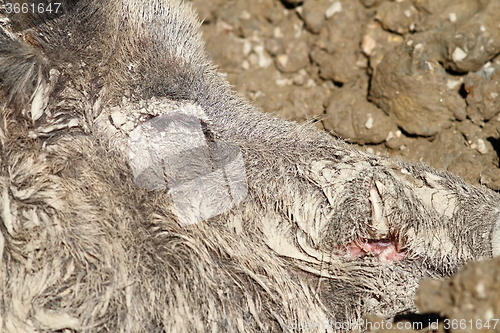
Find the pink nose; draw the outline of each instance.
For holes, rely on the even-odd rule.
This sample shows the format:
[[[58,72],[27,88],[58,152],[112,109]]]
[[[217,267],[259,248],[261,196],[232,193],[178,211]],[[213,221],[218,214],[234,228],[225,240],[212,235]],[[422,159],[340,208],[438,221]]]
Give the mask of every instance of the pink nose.
[[[396,245],[393,241],[389,240],[378,240],[376,241],[370,241],[354,242],[348,245],[346,252],[348,256],[363,256],[370,253],[375,254],[379,258],[380,262],[387,263],[402,260],[407,254],[398,250]]]

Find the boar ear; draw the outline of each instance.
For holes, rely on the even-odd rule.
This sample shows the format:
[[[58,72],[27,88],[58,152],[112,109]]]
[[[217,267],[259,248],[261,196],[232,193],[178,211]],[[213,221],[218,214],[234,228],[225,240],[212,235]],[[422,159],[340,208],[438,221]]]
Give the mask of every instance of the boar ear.
[[[6,23],[0,26],[0,92],[3,103],[13,111],[21,113],[25,118],[35,121],[41,117],[44,113],[59,73],[52,67],[56,67],[48,55],[48,39],[57,37],[60,30],[55,22],[62,16],[69,12],[74,5],[81,0],[63,0],[56,2],[40,2],[36,4],[35,13],[32,7],[24,8],[27,3],[15,0],[9,2],[10,9],[6,7],[0,18]],[[26,13],[22,12],[28,9]]]
[[[6,104],[14,110],[22,112],[24,116],[31,118],[35,120],[40,117],[46,104],[46,97],[44,96],[46,91],[47,81],[45,73],[47,73],[44,59],[40,51],[16,39],[6,30],[0,29],[0,89]]]

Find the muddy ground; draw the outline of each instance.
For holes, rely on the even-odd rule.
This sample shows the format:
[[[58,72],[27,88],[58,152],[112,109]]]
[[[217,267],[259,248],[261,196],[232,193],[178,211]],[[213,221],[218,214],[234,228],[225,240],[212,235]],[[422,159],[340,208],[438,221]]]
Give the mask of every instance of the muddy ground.
[[[320,128],[373,153],[426,162],[436,168],[449,170],[473,184],[500,190],[499,152],[500,144],[500,0],[282,0],[192,0],[193,4],[204,22],[202,28],[208,51],[237,92],[265,111],[280,117],[301,122],[313,122]],[[500,317],[500,259],[481,263],[471,263],[448,281],[424,281],[418,291],[416,302],[421,312],[439,314],[443,319],[438,330],[431,326],[423,332],[444,331],[447,322],[450,332],[500,332],[500,323],[495,324]]]

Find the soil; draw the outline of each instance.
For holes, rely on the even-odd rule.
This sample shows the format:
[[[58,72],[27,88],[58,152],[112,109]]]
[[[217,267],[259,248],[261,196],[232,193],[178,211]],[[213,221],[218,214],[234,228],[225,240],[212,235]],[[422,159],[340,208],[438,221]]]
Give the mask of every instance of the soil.
[[[449,170],[473,184],[500,191],[499,151],[500,146],[500,0],[282,0],[208,0],[191,0],[203,22],[202,29],[209,53],[236,91],[264,111],[286,119],[312,123],[338,137],[372,153],[428,163],[435,168]],[[494,325],[500,317],[500,259],[470,263],[448,281],[422,281],[416,297],[416,303],[421,313],[437,314],[441,318],[439,326],[424,328],[424,332],[500,332],[500,323]],[[447,319],[451,328],[445,330]],[[373,328],[373,332],[387,332]]]

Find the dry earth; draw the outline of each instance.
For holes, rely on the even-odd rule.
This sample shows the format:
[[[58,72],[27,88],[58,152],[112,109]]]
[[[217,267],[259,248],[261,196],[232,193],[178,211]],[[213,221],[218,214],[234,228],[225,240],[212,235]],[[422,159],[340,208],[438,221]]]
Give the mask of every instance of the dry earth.
[[[237,91],[265,111],[287,119],[312,122],[330,133],[371,152],[427,163],[439,169],[446,169],[461,176],[470,183],[500,190],[499,154],[500,150],[500,0],[308,0],[302,1],[254,0],[193,0],[193,4],[204,21],[202,28],[208,51]],[[423,281],[417,293],[416,302],[421,313],[434,315],[423,317],[423,324],[441,317],[439,327],[422,328],[420,332],[500,332],[500,293],[500,259],[479,263],[471,263],[447,281]],[[395,319],[402,323],[422,317],[403,315]],[[372,332],[384,332],[388,330],[374,328]]]

